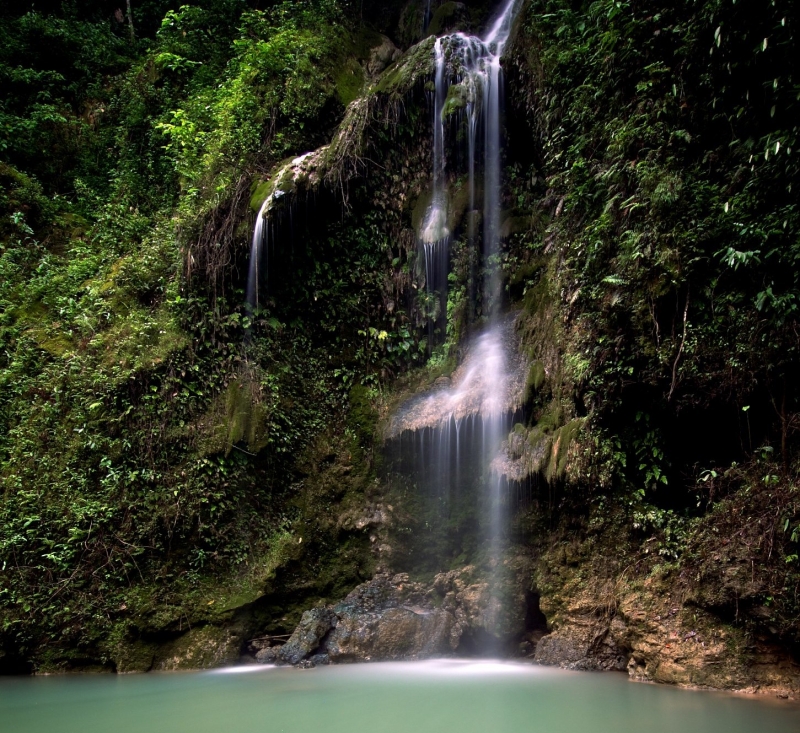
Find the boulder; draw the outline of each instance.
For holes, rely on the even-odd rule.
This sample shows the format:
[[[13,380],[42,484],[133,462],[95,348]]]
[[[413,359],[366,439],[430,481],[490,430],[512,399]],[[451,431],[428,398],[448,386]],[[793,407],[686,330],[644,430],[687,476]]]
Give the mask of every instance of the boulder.
[[[280,650],[280,647],[265,647],[256,652],[255,657],[256,661],[261,664],[275,664],[278,660],[278,654]]]
[[[315,664],[363,661],[420,659],[444,656],[516,650],[527,639],[529,654],[539,637],[528,639],[529,601],[519,579],[527,574],[525,568],[511,563],[498,574],[504,578],[487,579],[473,566],[438,574],[430,585],[411,581],[407,574],[378,574],[372,580],[358,586],[339,603],[326,608],[316,608],[304,613],[298,626],[287,643],[276,651],[272,648],[259,651],[256,659],[265,663],[276,661],[297,665],[306,661]]]
[[[377,613],[354,610],[342,611],[339,621],[328,642],[327,650],[332,662],[413,659],[452,654],[459,639],[450,636],[456,620],[452,613],[442,610],[429,610],[394,607]]]
[[[330,630],[336,621],[336,616],[330,608],[315,608],[303,613],[300,622],[290,638],[280,649],[278,653],[278,659],[290,664],[296,664],[308,656],[318,648],[324,637]]]

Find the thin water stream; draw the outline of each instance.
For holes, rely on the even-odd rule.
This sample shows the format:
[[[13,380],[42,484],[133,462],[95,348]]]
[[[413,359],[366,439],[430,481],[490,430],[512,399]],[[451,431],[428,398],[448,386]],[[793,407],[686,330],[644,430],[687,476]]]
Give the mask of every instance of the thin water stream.
[[[248,667],[213,672],[0,679],[0,729],[5,733],[293,733],[317,731],[328,733],[439,733],[590,733],[676,733],[796,733],[800,725],[800,707],[791,703],[631,683],[622,675],[569,672],[527,665],[486,662],[433,661],[414,663],[388,663],[312,669]]]

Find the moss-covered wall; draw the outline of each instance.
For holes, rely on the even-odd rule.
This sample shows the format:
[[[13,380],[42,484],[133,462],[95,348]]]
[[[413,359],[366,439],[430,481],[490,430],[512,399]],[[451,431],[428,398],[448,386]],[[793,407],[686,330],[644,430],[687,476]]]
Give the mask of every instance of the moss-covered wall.
[[[134,42],[111,20],[77,3],[62,14],[7,12],[1,17],[0,73],[6,81],[0,188],[0,668],[7,670],[90,668],[142,669],[223,663],[244,649],[251,634],[286,634],[307,606],[340,597],[374,571],[404,558],[400,529],[417,527],[416,496],[386,506],[374,426],[402,394],[451,370],[473,325],[480,322],[479,214],[466,211],[463,164],[449,168],[452,275],[440,333],[429,337],[438,304],[424,292],[415,242],[431,179],[429,86],[433,38],[424,39],[420,3],[374,3],[367,8],[319,0],[255,10],[236,0],[175,9],[150,2]],[[603,577],[611,584],[650,583],[675,593],[741,634],[763,634],[785,647],[798,644],[798,583],[796,256],[795,8],[782,1],[757,14],[747,3],[576,3],[526,1],[505,66],[508,102],[502,262],[508,307],[519,312],[519,334],[531,365],[523,413],[507,443],[520,505],[513,526],[519,542],[542,553],[534,582],[557,615],[575,577],[618,555]],[[243,305],[254,209],[283,184],[265,297],[256,312]],[[492,3],[435,3],[429,31],[480,28]],[[321,151],[319,179],[278,180],[286,162],[312,150]],[[447,106],[450,155],[458,162],[460,98],[455,87]],[[722,546],[716,538],[725,533],[749,540]]]

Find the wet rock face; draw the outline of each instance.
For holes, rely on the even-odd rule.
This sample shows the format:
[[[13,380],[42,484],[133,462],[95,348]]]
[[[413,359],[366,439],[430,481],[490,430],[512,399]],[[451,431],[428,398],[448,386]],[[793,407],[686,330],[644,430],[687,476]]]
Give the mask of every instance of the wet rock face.
[[[367,72],[371,77],[375,78],[381,74],[388,66],[399,58],[403,54],[387,36],[381,36],[381,43],[373,48],[370,53],[370,57],[367,66]]]
[[[800,668],[789,652],[773,641],[757,637],[746,639],[740,629],[726,625],[699,607],[690,607],[677,602],[647,582],[638,590],[623,594],[614,608],[601,610],[600,599],[587,590],[573,594],[560,609],[548,608],[556,628],[537,645],[534,658],[538,663],[582,670],[614,670],[626,672],[633,680],[764,693],[795,697],[800,691]]]
[[[372,580],[359,586],[338,604],[305,612],[298,627],[284,646],[267,648],[258,652],[255,659],[262,663],[311,664],[387,660],[404,660],[486,653],[513,653],[523,641],[528,651],[532,650],[538,637],[529,635],[529,602],[518,582],[520,576],[510,569],[504,582],[490,582],[473,567],[469,566],[460,570],[440,573],[430,585],[411,581],[407,574],[379,574]]]
[[[622,642],[620,631],[624,631],[624,625],[616,618],[609,624],[592,617],[584,617],[560,632],[543,637],[537,646],[534,658],[540,664],[563,666],[572,669],[626,671],[629,660],[629,651]]]
[[[261,664],[275,664],[278,660],[278,654],[279,648],[275,647],[266,647],[256,652],[255,657],[256,661]]]
[[[321,641],[336,622],[336,617],[332,610],[325,608],[316,608],[303,613],[300,622],[290,638],[280,649],[276,656],[281,660],[289,664],[297,664],[320,646]]]
[[[453,615],[447,611],[403,608],[388,608],[380,613],[357,613],[344,612],[327,645],[327,652],[332,662],[410,659],[452,654],[458,646],[459,635],[452,633],[456,624]]]

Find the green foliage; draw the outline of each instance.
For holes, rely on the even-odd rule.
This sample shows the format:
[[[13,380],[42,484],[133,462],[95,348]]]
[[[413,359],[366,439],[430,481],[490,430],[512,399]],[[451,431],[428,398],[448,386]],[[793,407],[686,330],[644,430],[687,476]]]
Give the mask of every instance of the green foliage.
[[[330,241],[329,256],[309,261],[285,310],[245,314],[241,289],[214,293],[201,278],[183,278],[183,249],[216,207],[229,201],[242,175],[325,140],[343,110],[336,96],[337,65],[353,50],[340,4],[328,0],[277,3],[267,11],[250,11],[241,0],[217,0],[168,10],[157,3],[139,3],[142,39],[131,44],[126,27],[66,7],[61,15],[1,15],[0,74],[10,92],[0,105],[2,155],[15,165],[0,165],[0,642],[23,658],[39,656],[44,648],[79,649],[94,657],[117,620],[154,612],[166,626],[181,616],[205,618],[203,594],[222,574],[251,576],[251,564],[270,555],[273,541],[302,516],[289,501],[295,463],[324,429],[348,410],[348,388],[362,371],[373,382],[383,369],[405,365],[411,336],[401,321],[385,323],[370,317],[381,286],[382,245],[369,221]],[[330,359],[330,343],[351,344],[362,330],[361,347]]]
[[[32,10],[19,16],[0,16],[0,79],[4,92],[0,105],[0,154],[9,162],[45,179],[65,183],[64,176],[75,175],[77,169],[92,154],[103,156],[102,149],[86,150],[94,144],[93,132],[110,98],[103,82],[108,76],[123,71],[133,57],[124,38],[114,33],[109,23],[66,17],[49,17]]]
[[[342,15],[335,3],[285,3],[269,11],[248,11],[241,15],[232,55],[215,85],[194,69],[200,62],[191,58],[191,51],[205,40],[204,12],[191,6],[167,14],[158,35],[165,48],[153,60],[162,71],[180,77],[192,74],[191,93],[182,106],[173,109],[155,126],[168,138],[166,149],[181,179],[184,207],[196,207],[195,196],[218,202],[247,161],[256,151],[274,160],[315,147],[325,115],[334,111],[337,70],[345,58],[346,46],[341,45]]]
[[[795,199],[798,184],[796,58],[796,7],[781,1],[759,10],[746,3],[719,2],[656,4],[602,0],[576,4],[550,0],[536,0],[528,5],[523,53],[537,53],[524,103],[540,133],[543,164],[529,178],[545,177],[552,220],[547,241],[558,241],[562,259],[556,274],[573,326],[566,345],[565,373],[579,401],[622,437],[631,480],[641,491],[660,483],[662,495],[683,503],[671,475],[688,449],[677,435],[655,436],[656,425],[638,430],[635,414],[668,415],[673,409],[698,409],[716,402],[759,402],[763,414],[772,414],[766,434],[782,434],[784,465],[793,460],[786,427],[800,406],[792,374],[797,365],[796,304],[800,289],[796,259],[800,250],[800,226]]]

